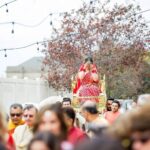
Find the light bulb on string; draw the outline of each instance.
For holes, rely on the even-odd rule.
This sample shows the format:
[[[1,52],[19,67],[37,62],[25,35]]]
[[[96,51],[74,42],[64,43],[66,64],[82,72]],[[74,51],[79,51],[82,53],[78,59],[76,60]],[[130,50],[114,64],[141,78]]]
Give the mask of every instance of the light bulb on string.
[[[54,14],[50,13],[49,15],[51,20],[50,23],[50,25],[53,25],[52,19],[52,15]]]
[[[6,9],[6,13],[10,12],[9,11],[8,9],[8,5],[6,4],[5,3]]]
[[[6,53],[4,57],[7,57],[7,55]]]
[[[14,34],[14,24],[16,23],[12,22],[12,27],[13,25],[11,33]]]
[[[53,25],[53,23],[54,22],[50,21],[50,25]]]
[[[37,43],[37,51],[41,50],[39,48],[39,43],[37,41],[36,45]]]
[[[45,42],[42,44],[45,49],[47,48],[47,43]]]
[[[47,49],[47,43],[45,42],[44,41],[41,45],[43,46],[41,50],[41,52],[45,52]]]
[[[5,53],[4,57],[7,57],[6,49],[4,49]]]

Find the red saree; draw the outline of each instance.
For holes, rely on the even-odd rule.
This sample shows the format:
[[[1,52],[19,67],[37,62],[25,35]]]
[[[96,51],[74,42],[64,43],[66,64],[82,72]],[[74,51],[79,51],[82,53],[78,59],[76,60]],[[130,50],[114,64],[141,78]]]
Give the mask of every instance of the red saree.
[[[97,70],[95,65],[93,65],[93,68],[91,72],[86,73],[83,79],[82,80],[78,79],[77,78],[77,83],[75,89],[73,91],[74,93],[78,93],[79,99],[81,103],[85,102],[85,101],[89,100],[97,102],[99,102],[99,98],[98,97],[101,92],[99,85],[99,82],[98,81],[96,82],[91,79],[92,73],[97,73]],[[80,71],[85,71],[83,67],[85,66],[83,65],[82,64],[79,70]]]

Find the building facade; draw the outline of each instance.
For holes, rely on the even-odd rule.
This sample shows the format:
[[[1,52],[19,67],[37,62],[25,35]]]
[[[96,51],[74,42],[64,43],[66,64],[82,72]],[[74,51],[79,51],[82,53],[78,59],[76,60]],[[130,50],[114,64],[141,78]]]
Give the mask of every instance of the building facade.
[[[50,87],[47,81],[40,78],[41,76],[41,69],[43,57],[35,57],[17,66],[11,66],[7,67],[6,74],[7,77],[5,78],[0,78],[0,100],[4,107],[5,106],[7,107],[4,109],[8,110],[9,107],[12,103],[17,102],[22,104],[29,103],[39,103],[43,100],[51,96],[65,96],[67,93],[63,91],[56,91],[54,88]]]

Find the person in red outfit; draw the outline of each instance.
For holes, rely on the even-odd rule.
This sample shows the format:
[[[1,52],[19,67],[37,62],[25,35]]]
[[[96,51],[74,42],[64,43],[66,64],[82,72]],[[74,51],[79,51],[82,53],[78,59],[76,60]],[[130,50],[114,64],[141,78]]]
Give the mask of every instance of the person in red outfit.
[[[8,134],[6,147],[7,149],[8,150],[15,150],[16,148],[15,147],[15,143],[13,138],[11,134]]]
[[[81,65],[77,76],[77,82],[75,88],[73,89],[73,93],[77,95],[79,98],[80,103],[84,103],[85,101],[90,100],[95,102],[99,102],[99,98],[98,97],[101,92],[101,88],[99,86],[99,78],[97,68],[95,64],[94,65],[92,57],[87,57],[85,60],[84,64]]]
[[[71,107],[65,107],[67,108],[63,108],[63,111],[65,120],[68,130],[68,141],[74,145],[75,144],[83,140],[87,137],[86,135],[81,129],[74,126],[75,116],[76,116],[75,113],[74,109]]]

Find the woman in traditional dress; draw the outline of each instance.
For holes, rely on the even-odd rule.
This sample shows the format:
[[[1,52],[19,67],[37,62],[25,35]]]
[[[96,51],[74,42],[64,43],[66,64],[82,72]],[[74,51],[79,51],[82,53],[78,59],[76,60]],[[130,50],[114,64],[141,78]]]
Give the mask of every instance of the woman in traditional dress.
[[[77,86],[76,92],[79,97],[80,102],[82,103],[86,101],[87,100],[96,101],[94,102],[99,102],[99,98],[98,97],[101,92],[99,85],[99,81],[98,72],[95,64],[93,64],[93,59],[90,57],[89,57],[85,59],[85,63],[82,65],[81,66],[78,73]]]

